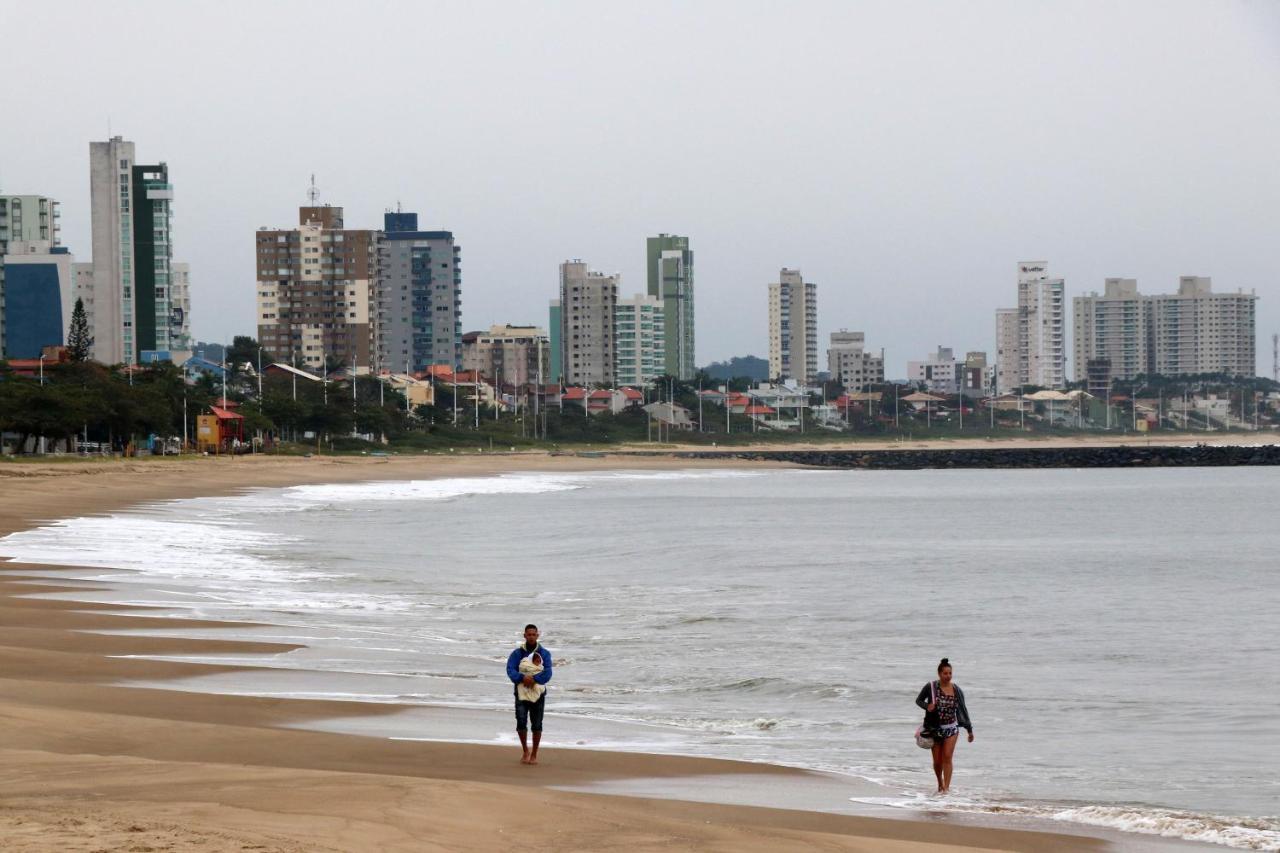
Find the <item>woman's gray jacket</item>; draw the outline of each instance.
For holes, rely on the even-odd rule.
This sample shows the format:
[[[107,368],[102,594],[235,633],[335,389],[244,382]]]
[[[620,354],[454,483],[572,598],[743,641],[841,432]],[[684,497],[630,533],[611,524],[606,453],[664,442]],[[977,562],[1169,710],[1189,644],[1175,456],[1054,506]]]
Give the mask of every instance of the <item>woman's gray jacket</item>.
[[[920,708],[926,710],[924,721],[924,728],[931,730],[937,730],[939,726],[937,711],[928,712],[927,707],[931,700],[931,695],[941,693],[937,680],[924,685],[915,702]],[[959,726],[964,728],[969,734],[973,734],[973,728],[967,709],[963,693],[958,685],[953,684],[957,708],[957,722]]]

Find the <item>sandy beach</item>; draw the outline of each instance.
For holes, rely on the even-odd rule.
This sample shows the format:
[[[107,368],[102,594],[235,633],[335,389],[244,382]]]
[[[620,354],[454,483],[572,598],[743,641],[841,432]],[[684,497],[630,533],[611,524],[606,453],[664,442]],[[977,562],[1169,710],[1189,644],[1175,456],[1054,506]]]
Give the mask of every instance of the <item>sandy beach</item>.
[[[550,729],[541,766],[525,767],[508,747],[402,741],[281,728],[304,720],[394,712],[395,706],[216,695],[117,686],[122,680],[165,680],[227,668],[126,656],[285,651],[289,646],[219,640],[97,634],[93,631],[157,626],[145,609],[22,596],[35,592],[74,591],[92,586],[57,579],[66,569],[8,563],[0,571],[0,753],[7,771],[0,780],[0,836],[11,851],[234,851],[587,850],[1083,850],[1108,848],[1105,838],[992,828],[938,815],[906,820],[584,793],[592,785],[639,778],[687,782],[712,775],[786,787],[812,774],[771,765],[658,755],[558,749]],[[106,512],[146,501],[233,493],[254,487],[489,474],[525,470],[575,471],[712,466],[727,463],[661,458],[470,454],[410,458],[290,457],[0,463],[0,535],[64,517]],[[218,624],[167,619],[173,628]]]

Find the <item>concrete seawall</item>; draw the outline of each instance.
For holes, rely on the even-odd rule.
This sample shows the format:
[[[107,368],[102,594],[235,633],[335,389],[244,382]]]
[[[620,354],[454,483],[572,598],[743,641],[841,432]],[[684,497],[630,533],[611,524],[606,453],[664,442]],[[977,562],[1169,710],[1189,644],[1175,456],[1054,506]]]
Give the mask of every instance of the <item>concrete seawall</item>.
[[[1234,446],[1170,446],[1166,445],[1051,448],[836,450],[749,450],[683,451],[672,454],[677,458],[698,459],[741,459],[745,461],[775,461],[816,467],[850,469],[893,469],[906,470],[960,468],[1014,468],[1157,467],[1280,465],[1280,445]]]

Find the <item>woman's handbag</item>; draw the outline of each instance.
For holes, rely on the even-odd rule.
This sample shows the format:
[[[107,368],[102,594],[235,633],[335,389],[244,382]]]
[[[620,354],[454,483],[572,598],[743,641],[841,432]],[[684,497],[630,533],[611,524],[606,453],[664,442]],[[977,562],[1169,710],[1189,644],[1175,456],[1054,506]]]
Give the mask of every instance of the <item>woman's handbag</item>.
[[[915,731],[915,737],[916,745],[923,749],[931,749],[935,742],[929,730],[923,722]],[[930,690],[931,704],[936,704],[936,695],[934,692],[934,683],[930,680]],[[926,720],[928,713],[926,712]]]

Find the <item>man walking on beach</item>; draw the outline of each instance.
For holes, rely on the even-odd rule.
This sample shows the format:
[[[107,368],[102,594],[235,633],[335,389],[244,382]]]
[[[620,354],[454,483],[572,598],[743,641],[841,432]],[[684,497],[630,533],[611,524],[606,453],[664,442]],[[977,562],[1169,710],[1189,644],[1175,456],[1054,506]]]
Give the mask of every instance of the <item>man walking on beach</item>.
[[[528,624],[524,630],[524,642],[512,651],[507,660],[507,674],[513,685],[517,729],[523,752],[521,764],[536,765],[541,736],[546,697],[545,690],[540,688],[548,683],[552,676],[552,658],[550,652],[539,645],[539,632],[536,625]],[[530,672],[522,672],[521,664],[531,655],[536,661],[536,667],[526,663],[524,668]],[[527,697],[533,692],[540,694],[535,702],[521,697],[522,687]],[[532,750],[529,746],[527,734],[528,729],[532,729]]]

